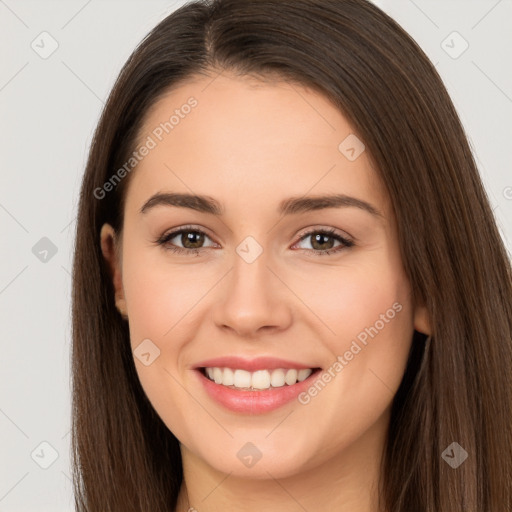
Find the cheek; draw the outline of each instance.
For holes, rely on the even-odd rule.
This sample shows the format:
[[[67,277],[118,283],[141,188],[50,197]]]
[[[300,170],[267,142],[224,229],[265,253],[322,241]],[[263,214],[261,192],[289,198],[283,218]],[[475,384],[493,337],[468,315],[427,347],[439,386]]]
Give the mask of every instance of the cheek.
[[[386,394],[397,389],[404,372],[413,332],[413,315],[411,310],[409,285],[398,261],[387,257],[383,254],[378,264],[373,261],[367,265],[325,268],[316,273],[314,282],[310,279],[297,281],[297,295],[307,298],[307,305],[316,315],[312,320],[317,326],[319,319],[324,327],[316,327],[325,333],[324,342],[332,355],[332,363],[340,356],[343,369],[335,374],[343,374],[343,390],[358,391],[355,395],[366,402],[371,401],[370,396],[380,388]]]
[[[193,272],[191,264],[186,270],[166,264],[164,257],[158,264],[148,264],[147,254],[137,248],[125,251],[126,256],[123,262],[123,285],[128,310],[130,339],[136,370],[141,384],[147,397],[164,422],[174,433],[182,435],[185,430],[182,416],[174,411],[188,411],[191,406],[190,395],[183,389],[180,360],[191,331],[187,315],[204,294],[207,286],[204,279],[198,279],[199,272]],[[150,357],[139,356],[148,352]]]
[[[290,276],[289,280],[294,283],[294,290],[309,308],[333,335],[329,338],[342,340],[355,336],[380,319],[382,314],[394,321],[386,323],[386,330],[390,324],[398,324],[407,317],[410,320],[408,283],[399,266],[388,260],[383,256],[380,263],[368,262],[368,264],[325,267],[319,267],[313,272],[299,269],[295,276]],[[400,314],[395,314],[398,307],[392,305],[399,302],[403,308]]]
[[[185,411],[191,407],[190,396],[184,389],[181,383],[186,372],[183,362],[186,357],[189,343],[197,329],[197,311],[205,304],[202,300],[214,286],[223,272],[219,269],[206,272],[198,265],[191,264],[171,265],[164,256],[150,262],[148,252],[127,241],[125,255],[123,262],[123,284],[129,319],[130,342],[134,355],[134,360],[139,379],[148,399],[173,431],[179,432],[181,423],[178,415],[168,413],[177,410]],[[138,358],[137,354],[150,352],[151,363],[146,366],[144,358]]]
[[[214,284],[214,280],[210,279],[195,265],[172,265],[167,262],[165,257],[159,258],[157,263],[149,263],[148,258],[144,257],[143,250],[134,249],[130,252],[126,251],[126,258],[123,264],[123,283],[130,321],[132,345],[141,339],[149,338],[162,341],[172,338],[186,320],[186,315]]]
[[[378,267],[369,265],[364,268],[338,268],[328,276],[317,276],[313,293],[309,291],[307,304],[320,318],[325,327],[316,327],[318,332],[324,332],[323,342],[332,358],[324,370],[325,384],[310,387],[301,398],[304,409],[304,423],[315,417],[327,417],[325,423],[332,432],[330,449],[339,449],[354,440],[385,414],[402,380],[407,362],[413,330],[413,322],[408,283],[403,275],[394,265],[384,265]],[[344,433],[339,435],[339,425],[343,425]]]

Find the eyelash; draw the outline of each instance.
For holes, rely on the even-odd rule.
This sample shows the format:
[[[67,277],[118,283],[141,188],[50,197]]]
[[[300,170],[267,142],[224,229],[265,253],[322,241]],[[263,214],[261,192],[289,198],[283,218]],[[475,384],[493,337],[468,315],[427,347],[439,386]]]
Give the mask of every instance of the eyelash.
[[[185,226],[164,235],[157,240],[156,239],[156,244],[161,246],[165,249],[179,254],[194,255],[199,255],[206,247],[189,249],[179,247],[173,244],[169,244],[168,242],[179,234],[191,232],[203,234],[209,238],[205,232],[192,226]],[[329,236],[340,242],[343,245],[333,248],[324,250],[304,249],[299,249],[319,256],[330,255],[352,247],[356,244],[353,241],[341,236],[332,228],[326,229],[315,229],[303,234],[297,243],[305,239],[313,234],[320,234]]]

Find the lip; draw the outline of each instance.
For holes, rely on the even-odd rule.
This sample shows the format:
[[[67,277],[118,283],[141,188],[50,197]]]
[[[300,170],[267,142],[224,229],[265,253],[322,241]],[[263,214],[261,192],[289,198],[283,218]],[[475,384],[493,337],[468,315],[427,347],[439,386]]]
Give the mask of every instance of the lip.
[[[301,365],[287,362],[287,366],[266,366],[260,366],[267,358],[263,358],[251,361],[245,360],[246,366],[241,366],[238,358],[222,358],[207,361],[194,368],[194,372],[210,398],[224,407],[234,412],[255,415],[263,414],[277,409],[294,400],[301,393],[306,390],[321,373],[321,368]],[[210,380],[203,372],[202,367],[227,367],[243,369],[251,367],[256,369],[246,371],[255,371],[259,369],[292,368],[300,369],[305,368],[310,368],[314,369],[313,373],[306,379],[291,386],[287,385],[277,388],[272,388],[267,390],[249,391],[239,390],[227,387]],[[272,364],[280,360],[272,359]],[[234,359],[238,359],[236,363],[232,366]],[[229,359],[229,364],[224,363]],[[271,360],[267,359],[266,364]]]
[[[270,369],[276,369],[280,368],[287,369],[298,369],[317,368],[318,366],[306,365],[298,362],[271,357],[260,357],[251,359],[247,359],[236,356],[225,356],[203,361],[193,366],[194,369],[197,369],[207,367],[217,367],[224,368],[241,369],[252,372],[259,370]]]

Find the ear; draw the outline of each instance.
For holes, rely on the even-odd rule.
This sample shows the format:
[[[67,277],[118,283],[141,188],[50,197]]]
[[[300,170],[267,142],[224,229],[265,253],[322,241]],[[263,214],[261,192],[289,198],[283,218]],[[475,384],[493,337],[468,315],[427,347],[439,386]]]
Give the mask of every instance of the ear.
[[[126,304],[122,282],[121,264],[119,255],[120,253],[119,240],[117,239],[115,231],[111,225],[106,223],[102,227],[100,234],[100,241],[102,253],[108,265],[115,292],[115,302],[117,308],[125,320],[127,317]]]
[[[414,328],[415,330],[427,335],[431,335],[432,332],[430,318],[427,309],[424,305],[416,305],[414,313]]]

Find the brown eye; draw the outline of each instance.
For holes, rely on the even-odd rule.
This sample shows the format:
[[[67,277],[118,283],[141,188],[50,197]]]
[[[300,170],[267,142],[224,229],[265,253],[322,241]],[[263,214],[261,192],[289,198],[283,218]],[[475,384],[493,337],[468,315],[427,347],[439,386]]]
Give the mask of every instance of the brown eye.
[[[333,236],[327,235],[323,233],[317,233],[319,234],[310,235],[311,239],[311,244],[314,249],[323,250],[327,250],[333,248],[335,240]]]
[[[184,248],[193,249],[201,247],[204,242],[205,237],[204,233],[201,233],[197,231],[183,231],[181,234],[181,238],[180,240]]]
[[[298,244],[297,245],[305,241],[309,241],[310,248],[301,248],[311,253],[317,255],[324,255],[336,253],[340,251],[355,246],[354,242],[340,235],[333,229],[329,229],[317,230],[319,229],[310,231],[302,236]]]
[[[164,235],[156,241],[157,244],[162,246],[166,249],[179,253],[194,253],[196,254],[206,248],[215,246],[208,235],[199,229],[190,227],[183,227]],[[210,240],[210,244],[206,245],[205,244],[206,239]]]

